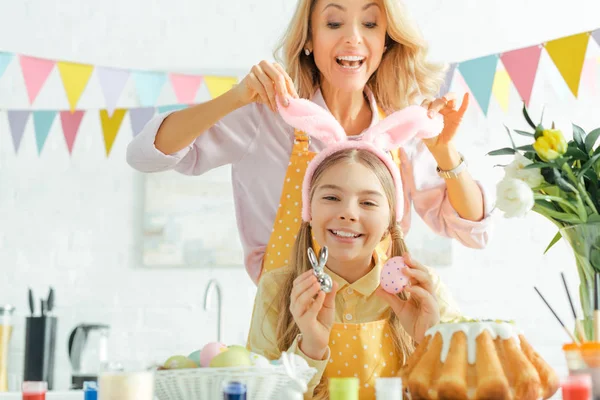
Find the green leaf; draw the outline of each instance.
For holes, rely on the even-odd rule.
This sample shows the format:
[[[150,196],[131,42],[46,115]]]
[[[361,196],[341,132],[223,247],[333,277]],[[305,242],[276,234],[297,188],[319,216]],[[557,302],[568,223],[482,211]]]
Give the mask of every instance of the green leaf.
[[[530,169],[545,168],[549,167],[550,168],[554,167],[554,165],[549,163],[541,162],[534,162],[534,163],[526,165],[523,169]]]
[[[588,218],[588,223],[595,223],[600,222],[600,215],[598,214],[591,214]]]
[[[590,169],[596,161],[597,160],[600,158],[600,154],[596,154],[591,158],[582,166],[580,171],[578,171],[577,176],[580,177],[584,175],[588,169]]]
[[[597,128],[589,133],[586,137],[585,140],[585,145],[586,151],[588,154],[592,152],[594,144],[595,144],[597,140],[600,135],[600,128]]]
[[[540,206],[544,208],[543,212],[549,216],[557,220],[573,224],[578,224],[582,223],[578,216],[573,214],[565,213],[554,210],[544,203],[548,203],[543,200],[535,200],[536,206]]]
[[[534,124],[529,116],[527,111],[525,101],[523,104],[523,114],[528,124],[535,130],[536,128],[535,124]]]
[[[586,151],[586,147],[584,142],[586,134],[584,130],[580,127],[574,124],[572,124],[573,128],[573,139],[579,148],[580,149],[584,152]]]
[[[574,147],[568,147],[567,152],[566,150],[565,156],[575,158],[573,159],[579,160],[583,160],[587,161],[589,157],[586,153],[577,147],[572,146]]]
[[[560,232],[559,230],[548,245],[543,254],[545,254],[560,240],[562,236]]]
[[[492,156],[501,155],[514,154],[518,152],[515,149],[511,148],[503,148],[501,149],[495,150],[490,152],[486,154]]]
[[[534,137],[534,134],[532,133],[527,132],[519,130],[514,130],[517,134],[528,137]]]
[[[512,137],[511,132],[510,134],[510,130],[505,124],[504,126],[505,128],[509,137],[513,149],[517,147],[516,146]]]
[[[526,145],[522,146],[516,147],[516,150],[531,151],[535,151],[535,150],[532,145]]]

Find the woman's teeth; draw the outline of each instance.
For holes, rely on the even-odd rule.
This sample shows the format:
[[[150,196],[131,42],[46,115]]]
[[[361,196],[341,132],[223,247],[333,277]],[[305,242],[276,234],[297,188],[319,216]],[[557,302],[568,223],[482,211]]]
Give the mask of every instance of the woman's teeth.
[[[364,63],[365,57],[359,56],[339,56],[341,57],[336,57],[336,60],[338,64],[345,68],[352,69],[358,69]]]
[[[354,234],[349,232],[332,230],[331,232],[335,235],[340,237],[349,238],[356,238],[362,235],[360,234]]]

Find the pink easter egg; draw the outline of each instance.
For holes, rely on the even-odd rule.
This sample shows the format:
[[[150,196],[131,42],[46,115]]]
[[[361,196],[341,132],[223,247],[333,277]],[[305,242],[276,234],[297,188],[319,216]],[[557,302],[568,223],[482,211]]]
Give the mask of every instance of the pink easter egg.
[[[227,350],[227,346],[225,344],[218,342],[210,342],[203,347],[200,353],[200,366],[205,368],[209,367],[210,362],[214,357],[222,352]]]
[[[401,292],[409,283],[409,278],[404,273],[405,268],[407,268],[403,258],[404,257],[398,256],[389,259],[383,266],[380,277],[380,286],[387,292],[394,294]]]

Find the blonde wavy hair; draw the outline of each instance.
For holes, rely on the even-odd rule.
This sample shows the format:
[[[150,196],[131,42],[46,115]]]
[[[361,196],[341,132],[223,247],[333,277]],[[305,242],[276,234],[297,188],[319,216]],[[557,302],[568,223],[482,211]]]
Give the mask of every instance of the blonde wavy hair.
[[[433,97],[438,93],[443,81],[447,66],[426,61],[428,50],[427,44],[412,20],[408,18],[408,14],[401,0],[382,0],[386,13],[388,25],[386,37],[387,51],[384,52],[380,65],[367,82],[367,87],[372,91],[379,106],[387,113],[399,110],[413,103],[418,96]],[[320,84],[320,75],[312,55],[304,55],[304,48],[311,35],[311,15],[317,0],[299,0],[295,13],[286,31],[274,53],[275,59],[284,65],[293,81],[300,97],[310,99]]]
[[[362,164],[374,172],[383,188],[390,207],[390,223],[388,227],[390,242],[390,256],[402,256],[407,250],[400,228],[397,223],[395,214],[396,194],[392,176],[382,160],[370,151],[361,149],[346,149],[334,153],[320,164],[314,172],[311,187],[310,199],[312,199],[316,187],[324,172],[336,164],[353,162]],[[303,273],[312,268],[307,255],[307,250],[313,247],[312,232],[309,222],[303,222],[296,239],[291,258],[291,272],[286,278],[282,289],[274,300],[274,305],[282,312],[276,329],[277,347],[281,352],[287,351],[300,331],[293,318],[290,311],[290,298],[294,280]],[[408,357],[414,350],[415,345],[413,340],[399,323],[395,313],[390,311],[389,321],[392,332],[396,354],[403,354],[402,366]],[[328,399],[327,380],[324,376],[313,392],[316,399]],[[401,293],[399,297],[406,300],[406,296]]]

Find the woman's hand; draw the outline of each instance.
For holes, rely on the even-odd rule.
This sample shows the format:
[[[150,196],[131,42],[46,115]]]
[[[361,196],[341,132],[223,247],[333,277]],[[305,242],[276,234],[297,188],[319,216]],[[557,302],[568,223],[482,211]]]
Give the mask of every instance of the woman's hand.
[[[245,105],[254,102],[265,104],[275,113],[277,108],[276,96],[279,96],[283,105],[287,107],[287,95],[297,98],[299,97],[297,93],[292,80],[284,69],[278,64],[262,60],[259,64],[253,66],[249,74],[232,90],[235,90],[241,103]]]
[[[300,350],[307,356],[316,360],[322,360],[327,350],[331,330],[334,322],[335,314],[335,297],[338,286],[334,281],[332,292],[326,293],[320,290],[320,286],[312,270],[309,270],[297,277],[294,282],[291,294],[290,311],[302,335],[302,339],[300,345]]]
[[[376,294],[384,299],[390,306],[398,317],[399,321],[408,334],[412,336],[416,342],[421,342],[425,336],[425,332],[440,321],[440,313],[438,304],[434,290],[432,279],[427,269],[421,264],[411,258],[409,254],[403,255],[407,268],[403,271],[409,279],[411,284],[403,290],[408,296],[408,300],[402,300],[396,295],[386,292],[380,285],[377,289]]]
[[[430,150],[435,151],[436,148],[447,146],[452,140],[456,134],[469,104],[469,94],[467,93],[463,96],[463,100],[460,108],[456,109],[456,95],[453,93],[449,93],[442,97],[434,100],[426,100],[420,105],[427,109],[429,117],[432,118],[438,113],[442,115],[444,120],[444,127],[441,133],[437,136],[433,138],[423,140]]]

